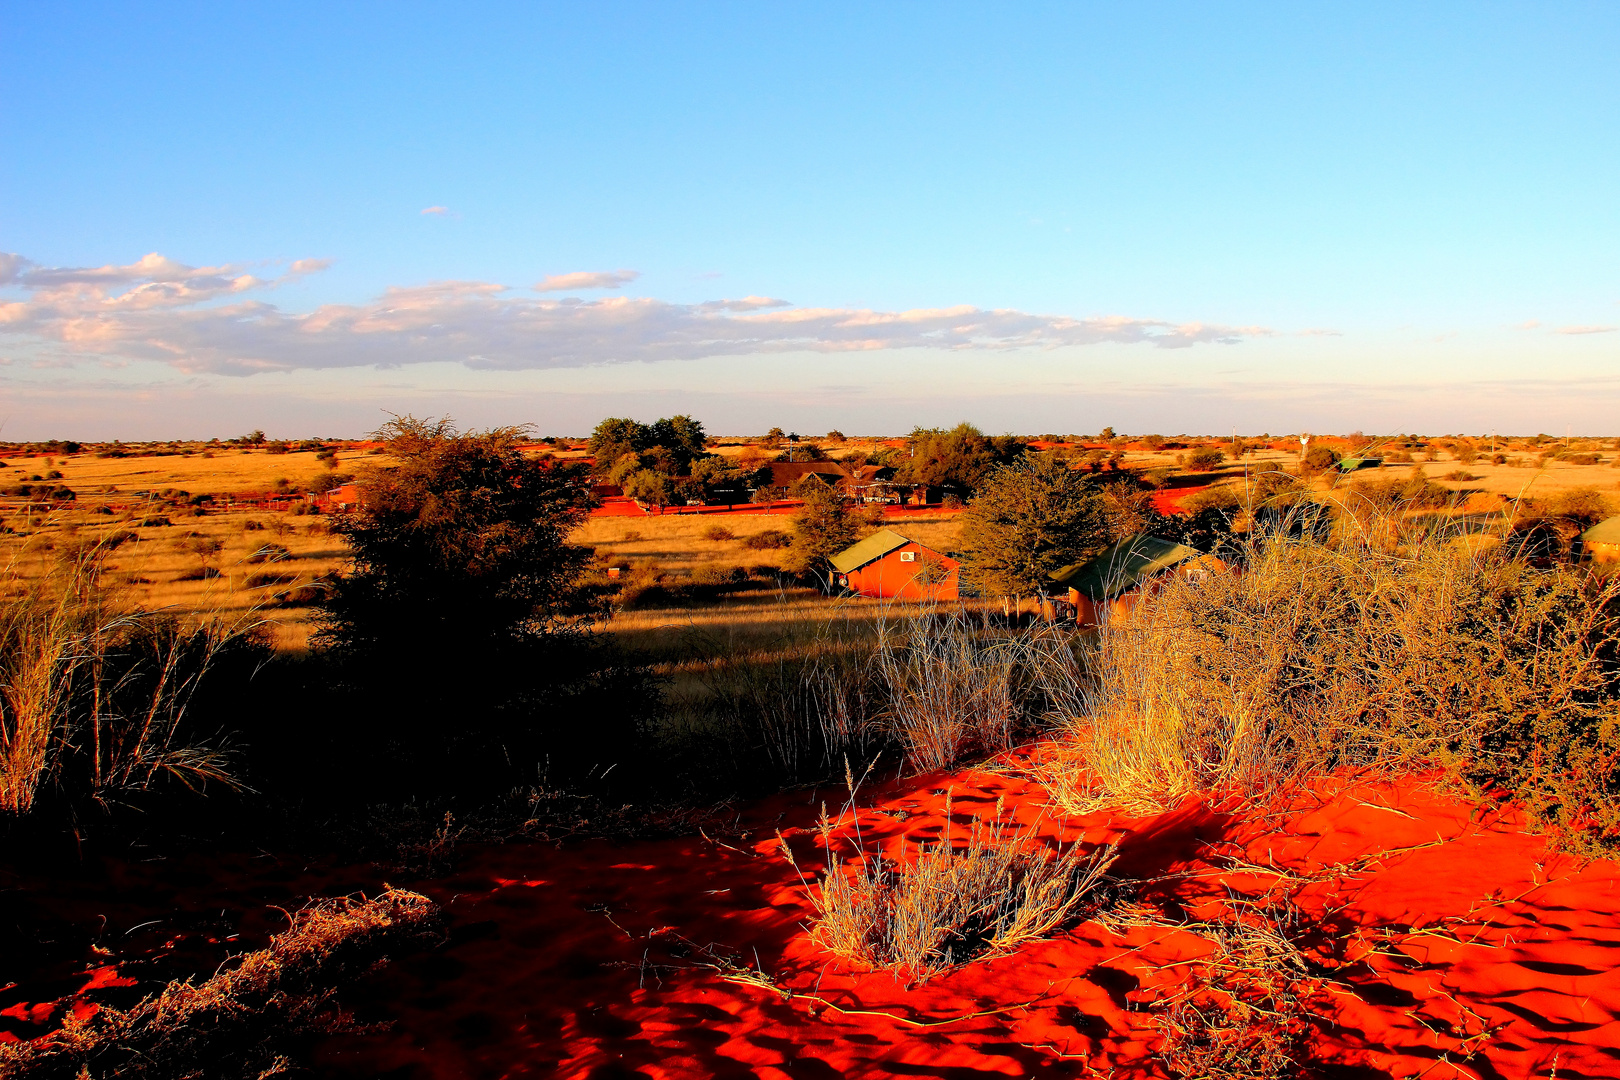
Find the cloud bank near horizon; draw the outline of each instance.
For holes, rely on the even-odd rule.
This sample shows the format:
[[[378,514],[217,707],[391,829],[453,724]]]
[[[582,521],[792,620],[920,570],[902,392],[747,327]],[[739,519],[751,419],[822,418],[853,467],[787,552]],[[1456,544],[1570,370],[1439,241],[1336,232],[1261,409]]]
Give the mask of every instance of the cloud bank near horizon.
[[[185,372],[235,375],[315,369],[453,362],[475,369],[528,370],[759,354],[927,348],[953,350],[1045,349],[1113,343],[1173,349],[1274,336],[1270,328],[1117,316],[1070,317],[961,306],[889,312],[850,308],[799,308],[784,300],[755,296],[690,304],[623,296],[594,299],[533,297],[497,283],[458,280],[389,289],[366,305],[327,304],[300,314],[245,294],[279,287],[327,268],[329,260],[303,259],[273,277],[249,273],[245,263],[194,268],[155,253],[130,264],[85,268],[49,268],[15,254],[0,253],[0,287],[25,294],[20,300],[0,300],[0,335],[44,350],[53,365],[88,357],[156,361]],[[619,288],[640,276],[635,270],[556,274],[535,285],[534,292]]]

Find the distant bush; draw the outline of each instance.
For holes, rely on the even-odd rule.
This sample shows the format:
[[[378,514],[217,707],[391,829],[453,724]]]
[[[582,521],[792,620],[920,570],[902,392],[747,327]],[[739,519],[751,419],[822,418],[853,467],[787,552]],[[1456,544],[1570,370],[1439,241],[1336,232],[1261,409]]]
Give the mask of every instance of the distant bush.
[[[729,527],[718,523],[709,526],[704,532],[702,537],[713,542],[723,542],[735,539],[735,534]]]
[[[754,550],[763,550],[786,549],[792,545],[792,536],[783,530],[773,529],[767,529],[747,537],[743,542],[745,547]]]
[[[1308,451],[1301,461],[1301,468],[1308,473],[1320,473],[1336,467],[1341,459],[1340,454],[1331,448],[1324,446],[1319,446]]]
[[[152,516],[141,519],[138,523],[138,527],[146,528],[157,527],[168,527],[172,525],[171,519],[166,516]]]
[[[1445,474],[1442,479],[1453,482],[1469,482],[1480,478],[1463,469],[1457,469]]]
[[[1211,447],[1200,447],[1187,452],[1183,461],[1183,466],[1188,472],[1197,473],[1204,473],[1211,472],[1221,464],[1225,457],[1224,451]]]
[[[215,579],[221,576],[221,570],[207,565],[181,572],[174,580],[178,582],[184,582]]]
[[[1193,492],[1179,501],[1179,509],[1188,514],[1197,514],[1206,510],[1233,510],[1241,506],[1243,501],[1243,495],[1241,486],[1229,484],[1209,487]]]

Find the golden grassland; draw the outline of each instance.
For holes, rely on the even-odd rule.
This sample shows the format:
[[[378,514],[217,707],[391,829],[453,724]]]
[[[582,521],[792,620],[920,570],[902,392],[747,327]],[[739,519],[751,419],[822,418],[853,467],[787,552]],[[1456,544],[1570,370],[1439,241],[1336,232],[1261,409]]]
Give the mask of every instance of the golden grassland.
[[[215,612],[234,617],[262,605],[278,648],[304,649],[312,629],[308,605],[286,605],[285,596],[342,568],[348,553],[320,515],[299,516],[266,510],[190,516],[186,511],[144,509],[133,493],[176,488],[195,494],[267,493],[281,480],[305,486],[332,471],[311,452],[272,453],[262,449],[216,447],[175,454],[99,458],[89,453],[61,456],[7,453],[0,488],[58,471],[62,482],[80,494],[76,508],[33,517],[12,513],[4,522],[15,531],[0,537],[0,557],[22,565],[118,533],[129,534],[108,562],[132,605],[193,618]],[[677,579],[710,569],[782,567],[785,550],[748,548],[748,538],[769,530],[790,531],[791,511],[778,514],[682,514],[590,518],[571,539],[594,549],[599,563],[662,571]],[[839,603],[806,590],[758,590],[698,604],[616,612],[603,627],[633,646],[666,656],[679,651],[679,639],[699,633],[762,641],[829,619]],[[1430,460],[1360,472],[1354,479],[1402,479],[1421,466],[1429,479],[1453,489],[1505,497],[1544,496],[1574,487],[1620,490],[1620,475],[1610,463],[1579,465],[1554,460],[1540,465],[1533,451],[1508,450],[1518,466],[1478,460],[1465,465],[1443,451]],[[904,516],[883,523],[942,552],[955,549],[959,528],[954,515]],[[1298,455],[1286,450],[1260,450],[1203,477],[1178,480],[1238,486],[1250,474],[1294,465]],[[1179,472],[1176,451],[1128,451],[1122,464],[1131,469]],[[339,448],[336,469],[345,473],[384,460],[365,448]],[[248,560],[269,543],[286,548],[289,557],[269,564]],[[850,440],[834,448],[841,453],[879,445],[874,440]],[[738,440],[717,448],[733,456],[753,448]],[[122,507],[113,516],[94,512],[106,503]],[[1446,479],[1456,469],[1467,473],[1469,481]],[[718,528],[730,532],[730,539],[709,535]],[[171,525],[142,525],[155,516]],[[558,456],[579,457],[584,451],[571,449]]]
[[[77,491],[81,500],[121,501],[133,492],[176,487],[194,494],[261,493],[274,490],[280,478],[295,486],[308,484],[332,471],[316,459],[315,451],[274,454],[264,450],[227,447],[188,454],[99,458],[90,453],[65,456],[3,454],[8,467],[0,470],[0,487],[27,482],[30,475],[61,471],[61,482]],[[353,472],[364,462],[378,460],[363,450],[338,450],[337,472]]]
[[[677,514],[592,518],[573,534],[573,542],[593,547],[601,560],[634,566],[651,564],[662,570],[685,574],[700,568],[742,566],[783,566],[786,550],[748,548],[747,539],[773,530],[783,532],[791,531],[792,512],[778,514]],[[925,545],[943,551],[954,549],[959,528],[955,516],[886,518],[884,524]],[[731,539],[709,537],[710,530],[724,529],[732,534]]]
[[[287,596],[339,569],[347,560],[348,549],[328,532],[325,518],[263,512],[168,518],[169,526],[141,526],[141,516],[101,517],[77,511],[56,513],[1,539],[0,554],[28,576],[43,570],[46,562],[87,544],[122,534],[130,534],[108,557],[105,568],[131,608],[167,613],[187,620],[220,616],[232,621],[258,608],[277,648],[291,650],[305,649],[312,629],[309,606],[282,606],[276,595]],[[273,544],[285,549],[288,557],[256,562],[253,556]],[[202,553],[216,542],[221,546],[216,553]]]

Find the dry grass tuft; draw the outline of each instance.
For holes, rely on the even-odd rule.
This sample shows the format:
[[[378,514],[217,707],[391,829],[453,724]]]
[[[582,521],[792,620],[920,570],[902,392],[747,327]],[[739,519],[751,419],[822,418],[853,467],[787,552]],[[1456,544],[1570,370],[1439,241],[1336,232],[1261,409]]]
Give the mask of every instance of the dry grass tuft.
[[[824,822],[823,836],[828,848],[828,868],[811,900],[817,910],[813,935],[828,951],[872,969],[887,969],[912,986],[977,957],[1009,952],[1024,942],[1044,937],[1069,920],[1102,882],[1115,857],[1112,846],[1083,853],[1075,846],[1057,852],[1026,834],[1008,835],[1004,824],[975,821],[960,849],[954,845],[948,831],[934,844],[918,843],[913,856],[890,860],[878,852],[860,851],[845,864],[832,852],[831,823]],[[793,856],[784,841],[783,850],[791,862]]]
[[[289,1040],[308,1035],[357,1029],[355,1024],[332,1003],[336,987],[369,972],[392,954],[415,950],[442,940],[440,911],[429,899],[415,893],[390,888],[374,899],[344,898],[316,900],[290,917],[293,925],[262,950],[245,954],[230,968],[201,983],[176,981],[127,1010],[104,1009],[83,1020],[71,1014],[60,1032],[26,1043],[0,1044],[0,1078],[95,1080],[104,1077],[164,1078],[197,1076],[263,1078],[292,1072],[285,1052]]]
[[[1298,1075],[1303,1044],[1309,1033],[1310,1000],[1321,988],[1308,958],[1301,953],[1289,933],[1300,920],[1299,912],[1286,902],[1262,904],[1235,899],[1227,903],[1227,918],[1187,926],[1210,942],[1211,952],[1192,964],[1190,982],[1183,991],[1155,1003],[1163,1041],[1159,1054],[1174,1075],[1203,1080],[1269,1080]]]

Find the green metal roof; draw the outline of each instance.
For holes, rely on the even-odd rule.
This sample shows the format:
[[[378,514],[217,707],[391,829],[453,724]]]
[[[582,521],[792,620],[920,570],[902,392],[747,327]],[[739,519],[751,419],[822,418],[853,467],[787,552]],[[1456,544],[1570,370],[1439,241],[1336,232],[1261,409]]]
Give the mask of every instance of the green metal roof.
[[[1620,544],[1620,516],[1615,516],[1607,519],[1591,527],[1580,534],[1580,540],[1585,543]]]
[[[1338,466],[1341,472],[1352,472],[1367,468],[1376,468],[1382,465],[1384,459],[1376,457],[1349,457],[1341,460]]]
[[[885,528],[863,539],[833,556],[829,560],[834,569],[841,573],[849,573],[913,541],[892,530]]]
[[[1139,534],[1117,542],[1088,561],[1063,568],[1048,576],[1059,588],[1072,588],[1096,602],[1112,599],[1133,588],[1144,579],[1202,554],[1193,548],[1148,534]]]

